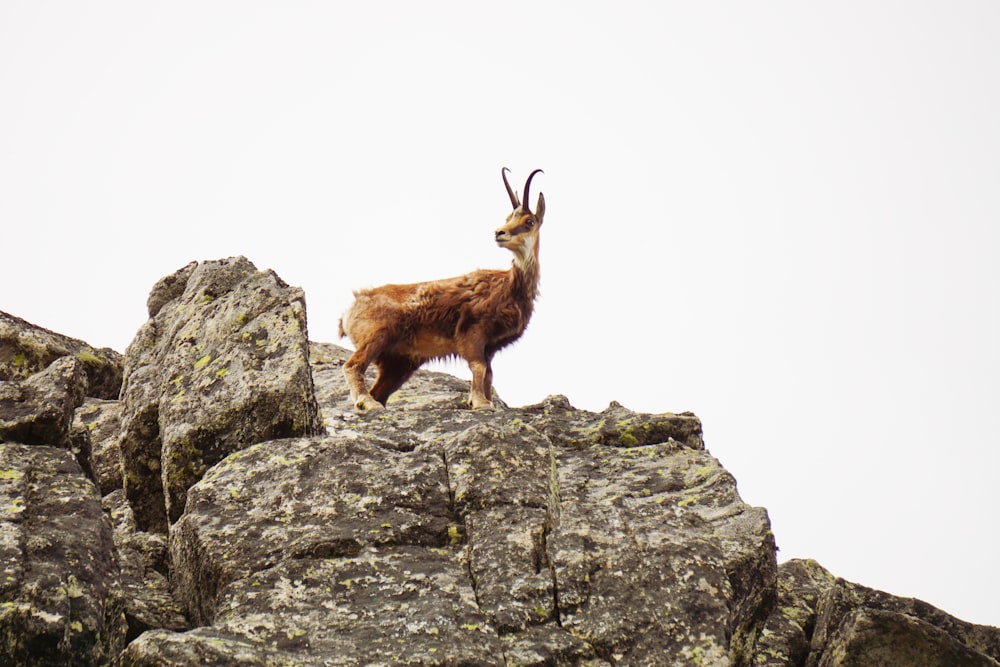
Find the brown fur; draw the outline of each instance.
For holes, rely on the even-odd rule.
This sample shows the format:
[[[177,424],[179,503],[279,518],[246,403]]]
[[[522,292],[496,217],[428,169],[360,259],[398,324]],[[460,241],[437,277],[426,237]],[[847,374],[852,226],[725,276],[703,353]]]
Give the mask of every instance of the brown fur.
[[[492,360],[495,353],[521,336],[531,317],[538,284],[538,231],[542,223],[545,207],[544,198],[540,193],[535,214],[520,204],[508,185],[508,192],[515,207],[504,225],[495,232],[497,243],[513,252],[515,257],[510,270],[479,270],[454,278],[404,285],[391,284],[355,292],[356,299],[340,322],[340,333],[350,337],[357,349],[346,363],[344,370],[355,406],[359,409],[381,409],[388,399],[421,365],[433,359],[460,357],[466,360],[473,375],[470,402],[473,408],[492,407]],[[365,385],[364,372],[370,364],[375,364],[379,373],[369,393]],[[531,182],[530,176],[525,187],[525,195]]]

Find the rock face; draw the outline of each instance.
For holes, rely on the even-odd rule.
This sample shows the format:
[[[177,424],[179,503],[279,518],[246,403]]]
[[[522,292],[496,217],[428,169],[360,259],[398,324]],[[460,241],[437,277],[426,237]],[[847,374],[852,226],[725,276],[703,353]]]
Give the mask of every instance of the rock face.
[[[115,663],[126,641],[124,598],[110,524],[102,509],[96,487],[83,473],[70,453],[52,446],[0,443],[0,565],[3,569],[3,579],[0,583],[0,665],[103,665]]]
[[[599,414],[576,409],[558,395],[532,406],[474,413],[464,407],[468,384],[443,374],[420,372],[376,415],[355,414],[341,370],[349,352],[333,345],[307,342],[302,292],[239,258],[188,265],[155,285],[149,301],[150,317],[125,355],[122,400],[86,396],[82,361],[65,355],[30,374],[0,384],[0,527],[0,664],[23,665],[655,665],[1000,665],[1000,630],[964,623],[920,601],[902,599],[840,580],[810,560],[777,564],[767,513],[740,500],[733,477],[705,450],[700,422],[693,414],[637,414],[615,403]]]

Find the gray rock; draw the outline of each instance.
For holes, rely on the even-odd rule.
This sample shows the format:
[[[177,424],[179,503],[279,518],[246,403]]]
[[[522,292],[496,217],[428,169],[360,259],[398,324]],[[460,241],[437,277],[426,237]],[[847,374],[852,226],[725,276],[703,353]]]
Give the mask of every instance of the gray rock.
[[[702,425],[698,418],[690,413],[638,414],[613,401],[606,410],[598,413],[575,409],[564,396],[554,395],[537,405],[527,406],[521,410],[532,415],[532,424],[560,446],[583,447],[597,444],[615,447],[630,447],[674,441],[692,449],[703,449]]]
[[[93,478],[98,485],[102,497],[116,490],[123,488],[122,467],[119,439],[121,424],[121,403],[117,401],[87,398],[74,414],[73,421],[73,430],[85,434],[90,448],[89,462],[93,472]]]
[[[304,296],[301,289],[289,287],[271,271],[259,271],[243,257],[187,266],[157,283],[150,298],[151,319],[142,327],[126,352],[121,441],[125,489],[141,529],[162,532],[182,515],[187,489],[200,478],[207,469],[232,452],[252,444],[276,438],[317,433],[321,428],[309,367]]]
[[[70,453],[59,448],[0,443],[0,567],[4,568],[0,582],[0,665],[117,665],[126,637],[124,602],[110,526],[93,483],[85,477]]]
[[[789,665],[804,665],[808,656],[810,641],[816,624],[816,610],[822,597],[835,583],[835,577],[814,560],[794,559],[779,565],[776,603],[761,632],[756,648],[753,664],[757,667],[781,667]]]
[[[83,369],[87,376],[87,396],[109,400],[118,398],[122,380],[122,355],[108,348],[95,349],[84,342],[39,327],[0,310],[0,381],[23,380],[46,369],[52,362],[61,357],[72,356],[83,364]]]
[[[83,402],[87,384],[83,363],[72,357],[61,357],[42,370],[22,381],[0,381],[0,441],[15,442],[32,445],[47,445],[68,449],[72,447],[71,428],[74,410]],[[81,445],[89,450],[89,442]]]
[[[547,510],[558,500],[552,496],[557,493],[554,454],[550,440],[537,430],[515,417],[510,420],[492,420],[461,429],[451,437],[441,441],[444,459],[447,464],[449,484],[452,490],[456,511],[463,515],[473,511],[509,505]]]
[[[960,665],[997,667],[1000,663],[1000,629],[964,622],[922,601],[894,596],[887,593],[837,579],[835,583],[824,591],[818,603],[815,629],[811,638],[809,657],[805,664],[809,667],[824,667],[881,664],[898,666],[918,664],[933,666]]]
[[[494,508],[470,512],[465,518],[469,568],[479,606],[499,632],[504,634],[520,632],[532,626],[555,620],[557,597],[545,542],[550,526],[550,519],[545,509],[541,509],[511,505],[502,505]]]
[[[470,571],[480,607],[502,634],[513,633],[555,619],[557,613],[555,584],[546,549],[546,537],[555,522],[558,509],[558,492],[551,441],[537,430],[516,418],[474,425],[444,442],[443,449],[455,511],[464,518]]]
[[[1000,630],[963,622],[921,601],[899,597],[838,579],[813,560],[793,560],[779,565],[777,603],[759,637],[753,664],[759,666],[806,665],[828,667],[836,665],[994,665],[1000,664]]]
[[[147,299],[147,311],[150,319],[156,318],[163,306],[170,302],[183,296],[186,289],[188,281],[195,270],[199,266],[199,262],[193,261],[173,273],[161,279],[153,286]]]

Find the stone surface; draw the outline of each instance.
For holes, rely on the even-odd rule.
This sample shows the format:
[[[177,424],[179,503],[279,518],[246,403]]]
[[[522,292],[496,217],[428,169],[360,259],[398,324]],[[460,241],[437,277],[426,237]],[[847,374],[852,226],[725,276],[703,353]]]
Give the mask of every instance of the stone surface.
[[[100,504],[96,489],[67,451],[58,448],[0,443],[0,566],[3,570],[0,582],[0,665],[116,665],[126,637],[124,602],[111,528]]]
[[[242,257],[188,265],[155,285],[148,308],[152,316],[126,351],[121,434],[125,489],[141,529],[162,532],[182,514],[188,488],[210,467],[235,450],[274,438],[313,434],[321,429],[309,366],[304,295],[299,288],[289,287],[271,271],[259,271],[247,260]]]
[[[43,370],[60,357],[71,356],[81,362],[87,378],[87,396],[104,399],[118,399],[122,381],[122,355],[108,348],[96,349],[81,341],[39,327],[0,310],[0,381],[23,380]]]

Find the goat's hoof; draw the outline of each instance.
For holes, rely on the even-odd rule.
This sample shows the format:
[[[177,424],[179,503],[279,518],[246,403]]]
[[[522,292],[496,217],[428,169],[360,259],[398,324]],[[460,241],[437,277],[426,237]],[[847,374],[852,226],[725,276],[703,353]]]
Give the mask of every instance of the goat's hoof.
[[[367,395],[360,398],[355,402],[355,409],[361,412],[368,412],[372,413],[385,411],[385,407],[371,396]]]
[[[470,402],[470,406],[472,410],[495,411],[495,406],[490,400],[485,402]]]

